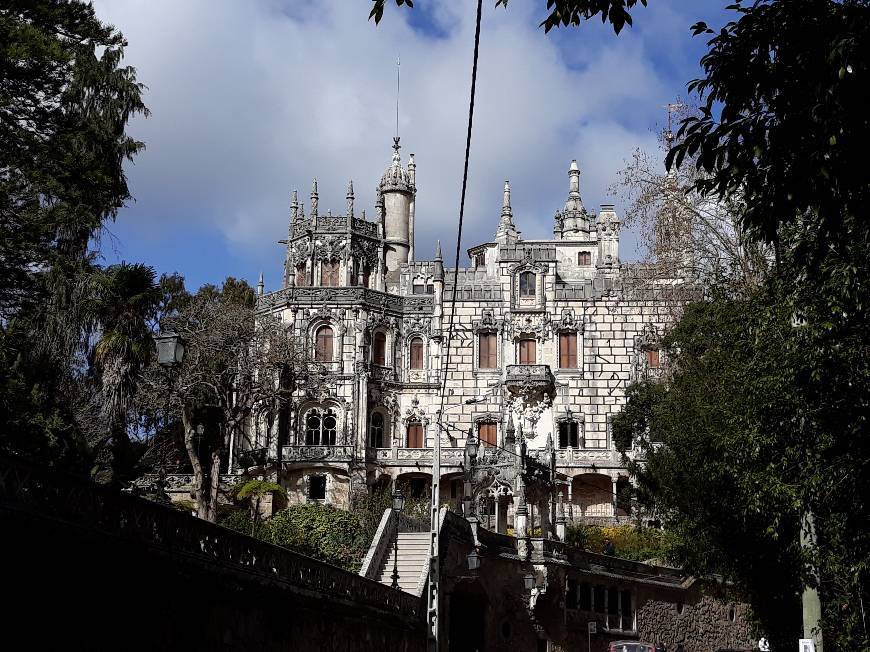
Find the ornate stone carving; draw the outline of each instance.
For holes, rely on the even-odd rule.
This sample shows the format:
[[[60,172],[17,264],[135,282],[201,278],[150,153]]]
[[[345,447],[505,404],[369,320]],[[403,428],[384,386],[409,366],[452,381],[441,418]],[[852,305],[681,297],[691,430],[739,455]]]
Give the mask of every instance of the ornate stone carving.
[[[321,261],[328,261],[345,259],[348,251],[348,241],[346,237],[338,236],[319,236],[314,243],[315,248],[314,253],[315,259]],[[334,219],[343,219],[341,218],[331,218]]]
[[[507,322],[505,326],[506,333],[510,336],[517,337],[523,334],[533,335],[539,341],[550,338],[552,330],[552,324],[549,311],[540,313],[526,313],[514,314]]]

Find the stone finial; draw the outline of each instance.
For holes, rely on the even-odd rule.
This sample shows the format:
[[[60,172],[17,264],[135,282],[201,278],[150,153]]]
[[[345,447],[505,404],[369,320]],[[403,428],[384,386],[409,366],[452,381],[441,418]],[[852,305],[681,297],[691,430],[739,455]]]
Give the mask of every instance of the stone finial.
[[[296,189],[293,188],[291,196],[291,218],[294,222],[298,217],[299,205],[298,198],[298,194]]]
[[[257,295],[261,297],[264,293],[264,289],[265,285],[264,280],[264,273],[261,271],[259,275],[259,278],[257,286]]]
[[[312,188],[310,199],[311,199],[311,217],[317,217],[318,213],[318,200],[319,200],[317,179],[314,177]]]
[[[409,157],[408,170],[409,180],[412,186],[415,186],[416,182],[416,168],[415,157],[412,152]]]
[[[347,200],[347,215],[349,218],[354,216],[354,198],[353,183],[350,179],[348,186],[346,198]]]
[[[569,170],[569,197],[580,199],[579,182],[580,174],[580,170],[575,158],[571,163]]]
[[[440,239],[436,241],[435,256],[435,260],[443,260],[441,247],[440,243]]]
[[[515,244],[519,237],[519,234],[513,222],[510,193],[510,186],[509,181],[505,181],[503,193],[503,203],[501,215],[495,238],[496,242],[503,245],[510,245]]]

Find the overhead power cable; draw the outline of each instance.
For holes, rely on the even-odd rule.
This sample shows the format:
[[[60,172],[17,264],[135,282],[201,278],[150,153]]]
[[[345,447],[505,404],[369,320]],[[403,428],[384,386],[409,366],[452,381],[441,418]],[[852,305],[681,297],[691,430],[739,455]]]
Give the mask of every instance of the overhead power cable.
[[[455,315],[455,306],[459,281],[458,276],[465,203],[467,186],[475,98],[482,10],[482,0],[478,0],[477,7],[471,87],[469,105],[465,154],[458,227],[455,252],[455,259],[453,285],[450,302],[450,312],[447,331],[446,354],[441,385],[441,400],[438,421],[441,422],[441,416],[444,412],[446,397],[446,385],[450,366],[451,348]]]

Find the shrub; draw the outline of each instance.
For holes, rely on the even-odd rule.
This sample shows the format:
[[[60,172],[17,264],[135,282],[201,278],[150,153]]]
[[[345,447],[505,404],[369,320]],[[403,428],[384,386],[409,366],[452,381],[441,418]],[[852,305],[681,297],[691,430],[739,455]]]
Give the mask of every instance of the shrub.
[[[566,543],[597,553],[603,552],[604,538],[609,538],[615,548],[615,556],[626,559],[637,561],[643,561],[653,559],[667,560],[670,556],[671,542],[668,534],[660,530],[629,525],[607,526],[599,526],[580,524],[575,524],[568,527],[566,534]]]

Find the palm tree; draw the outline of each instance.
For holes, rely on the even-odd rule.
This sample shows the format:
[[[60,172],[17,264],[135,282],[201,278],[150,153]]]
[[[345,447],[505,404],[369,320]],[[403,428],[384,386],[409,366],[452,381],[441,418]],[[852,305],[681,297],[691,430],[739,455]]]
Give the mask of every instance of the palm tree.
[[[119,482],[132,465],[128,427],[128,416],[141,372],[151,358],[153,350],[152,332],[150,325],[162,296],[153,268],[140,264],[128,264],[123,262],[97,272],[92,276],[87,308],[89,315],[98,329],[99,337],[93,349],[93,361],[102,391],[102,413],[105,425],[105,435],[100,445],[107,444],[111,462],[112,482]]]

